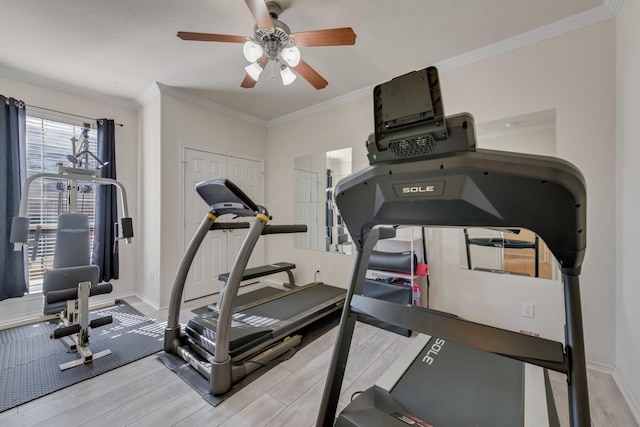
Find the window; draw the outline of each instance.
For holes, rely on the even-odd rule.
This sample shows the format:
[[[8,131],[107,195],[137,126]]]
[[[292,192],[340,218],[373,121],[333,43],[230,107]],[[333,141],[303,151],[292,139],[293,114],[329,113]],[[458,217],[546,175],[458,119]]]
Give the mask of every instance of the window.
[[[30,229],[32,237],[37,226],[41,226],[41,233],[37,247],[36,260],[29,259],[29,293],[41,292],[44,272],[52,268],[57,226],[57,218],[60,213],[69,212],[69,191],[66,181],[47,178],[33,181],[30,187],[27,205],[27,215],[30,219]],[[27,115],[26,122],[26,149],[27,177],[43,172],[58,173],[58,164],[72,165],[67,156],[73,154],[73,138],[80,139],[85,129],[85,125],[58,121],[46,118]],[[91,229],[93,231],[95,207],[95,186],[87,182],[78,182],[79,188],[77,192],[77,212],[88,214]],[[90,128],[86,134],[90,151],[95,153],[97,146],[97,131]],[[86,167],[95,170],[96,160],[90,159]],[[86,165],[80,165],[83,169]]]

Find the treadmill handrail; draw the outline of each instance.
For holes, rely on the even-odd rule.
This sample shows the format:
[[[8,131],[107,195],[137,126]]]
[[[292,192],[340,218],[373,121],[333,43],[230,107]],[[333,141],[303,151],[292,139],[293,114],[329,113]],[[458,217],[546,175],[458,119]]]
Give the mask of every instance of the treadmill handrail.
[[[222,363],[227,362],[230,357],[229,353],[230,335],[233,312],[233,305],[237,295],[247,264],[255,246],[268,220],[266,216],[262,215],[258,215],[242,244],[231,269],[219,309],[216,331],[216,344],[214,357],[215,363]]]
[[[211,227],[217,218],[215,211],[211,211],[203,219],[186,248],[177,270],[172,287],[169,304],[167,326],[165,329],[164,350],[170,353],[175,353],[177,348],[180,344],[180,335],[181,329],[179,321],[180,310],[186,278],[196,253]]]

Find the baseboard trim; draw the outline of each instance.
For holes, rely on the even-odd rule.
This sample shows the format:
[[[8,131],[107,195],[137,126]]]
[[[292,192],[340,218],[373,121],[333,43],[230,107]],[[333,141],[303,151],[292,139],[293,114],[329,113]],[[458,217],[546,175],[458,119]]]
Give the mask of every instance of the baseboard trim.
[[[614,381],[618,387],[630,410],[637,423],[640,425],[640,402],[638,402],[631,392],[626,382],[617,369],[614,369],[612,375]]]
[[[615,367],[614,367],[610,365],[598,362],[588,361],[587,362],[587,368],[598,372],[610,375],[613,375],[614,370],[615,372]]]
[[[157,304],[153,302],[140,293],[137,292],[126,296],[130,296],[138,298],[142,301],[150,306],[155,310],[159,311],[168,307],[161,307]]]
[[[52,314],[48,315],[42,314],[36,316],[23,318],[17,320],[13,320],[5,322],[0,325],[0,330],[3,330],[26,325],[33,324],[45,321],[59,319],[61,314]],[[109,300],[105,300],[89,305],[89,309],[93,310],[110,306],[115,304],[115,300],[111,299]]]

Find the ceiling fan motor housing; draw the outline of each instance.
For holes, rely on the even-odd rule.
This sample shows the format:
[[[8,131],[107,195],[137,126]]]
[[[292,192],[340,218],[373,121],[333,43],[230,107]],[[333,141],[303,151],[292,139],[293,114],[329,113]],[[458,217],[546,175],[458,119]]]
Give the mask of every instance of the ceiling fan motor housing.
[[[286,48],[292,41],[289,36],[290,30],[288,26],[277,19],[273,19],[274,26],[274,30],[261,28],[256,25],[254,37],[255,42],[263,47],[266,55],[270,60],[274,60],[282,49]]]

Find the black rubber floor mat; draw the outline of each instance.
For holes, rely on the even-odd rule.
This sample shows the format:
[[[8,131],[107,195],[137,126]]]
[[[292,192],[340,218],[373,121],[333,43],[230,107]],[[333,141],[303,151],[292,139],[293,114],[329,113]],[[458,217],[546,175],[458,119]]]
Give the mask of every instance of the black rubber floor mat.
[[[90,319],[110,315],[114,318],[112,323],[90,331],[90,349],[94,353],[110,348],[112,354],[95,360],[88,364],[61,371],[58,365],[77,359],[77,354],[68,352],[63,342],[48,338],[57,325],[55,323],[41,322],[0,331],[0,412],[22,404],[158,352],[163,349],[164,326],[156,323],[125,303],[120,301],[115,305],[90,312]]]
[[[319,320],[303,328],[296,333],[302,335],[302,341],[300,346],[291,350],[272,362],[252,373],[232,386],[231,390],[225,394],[221,395],[214,395],[209,392],[209,381],[178,356],[172,354],[164,353],[159,354],[158,358],[164,365],[175,373],[186,383],[202,396],[202,398],[215,407],[254,381],[282,361],[292,357],[299,350],[312,342],[332,329],[338,326],[340,318],[340,310],[330,314]]]

